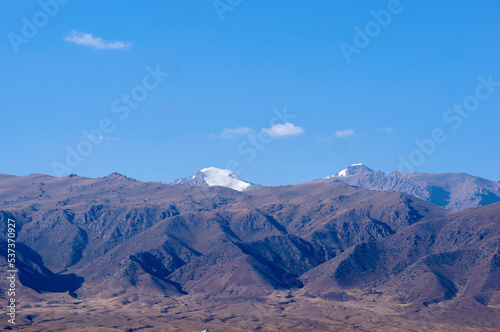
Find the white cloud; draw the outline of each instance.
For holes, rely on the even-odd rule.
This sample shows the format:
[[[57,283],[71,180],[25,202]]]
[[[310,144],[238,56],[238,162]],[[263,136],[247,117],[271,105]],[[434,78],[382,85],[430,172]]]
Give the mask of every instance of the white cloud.
[[[99,37],[95,37],[91,34],[72,30],[64,40],[68,42],[72,42],[78,44],[76,45],[81,45],[90,47],[98,49],[114,49],[116,50],[129,48],[132,44],[130,42],[122,41],[106,41]]]
[[[262,129],[262,133],[275,137],[293,136],[302,134],[304,131],[304,129],[295,125],[291,123],[287,123],[283,124],[278,124],[274,125],[270,128],[264,128]]]
[[[235,128],[224,128],[222,132],[218,135],[219,138],[224,139],[233,139],[242,136],[251,136],[255,134],[255,131],[249,127],[239,127]]]
[[[284,124],[276,124],[269,128],[262,128],[260,132],[265,135],[267,135],[275,138],[289,136],[294,136],[302,134],[304,131],[304,129],[295,125],[291,123],[286,123]],[[257,133],[255,130],[247,126],[243,127],[231,128],[224,128],[219,135],[211,135],[212,137],[216,137],[222,139],[234,139],[243,136],[251,137],[256,135]]]
[[[355,135],[355,133],[353,129],[348,129],[346,130],[340,130],[336,131],[336,137],[341,138],[347,137]]]

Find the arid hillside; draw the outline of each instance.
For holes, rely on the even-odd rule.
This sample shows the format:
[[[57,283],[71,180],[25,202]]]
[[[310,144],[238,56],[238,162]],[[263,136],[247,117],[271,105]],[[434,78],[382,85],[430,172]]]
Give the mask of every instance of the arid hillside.
[[[59,178],[42,175],[0,177],[1,219],[15,219],[17,223],[17,256],[20,282],[19,328],[29,331],[78,329],[93,325],[93,330],[149,330],[196,331],[208,328],[212,331],[238,331],[259,329],[263,331],[304,330],[318,331],[359,330],[405,330],[449,331],[461,327],[465,330],[494,331],[500,321],[500,203],[483,207],[451,211],[407,194],[366,190],[339,183],[313,183],[291,186],[255,188],[241,192],[226,188],[144,183],[115,173],[103,178],[93,179],[75,176]],[[6,271],[6,223],[2,223],[1,266]],[[7,298],[2,284],[2,297]]]

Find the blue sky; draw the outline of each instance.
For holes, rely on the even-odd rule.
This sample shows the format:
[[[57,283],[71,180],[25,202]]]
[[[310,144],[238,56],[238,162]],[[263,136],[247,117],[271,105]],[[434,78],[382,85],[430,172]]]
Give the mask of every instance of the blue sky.
[[[350,164],[362,162],[374,169],[389,172],[398,169],[432,173],[465,172],[500,181],[500,111],[500,19],[500,4],[496,1],[285,1],[213,0],[129,1],[14,1],[0,0],[0,90],[2,122],[0,156],[0,173],[23,175],[34,173],[52,174],[70,172],[85,176],[100,177],[116,171],[140,180],[169,182],[206,167],[233,168],[244,180],[266,185],[292,184],[330,175]],[[103,123],[107,132],[95,132]]]

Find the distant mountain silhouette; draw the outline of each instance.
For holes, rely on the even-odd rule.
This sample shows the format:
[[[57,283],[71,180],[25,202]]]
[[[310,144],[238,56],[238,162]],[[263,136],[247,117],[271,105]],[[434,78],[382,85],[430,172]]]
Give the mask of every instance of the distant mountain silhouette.
[[[405,173],[397,171],[388,174],[378,171],[374,171],[367,167],[361,164],[356,164],[348,167],[327,178],[313,181],[314,182],[340,182],[366,189],[382,191],[397,192],[403,192],[420,198],[449,209],[457,210],[465,208],[483,206],[494,203],[500,202],[500,183],[462,173],[429,174],[423,173]]]

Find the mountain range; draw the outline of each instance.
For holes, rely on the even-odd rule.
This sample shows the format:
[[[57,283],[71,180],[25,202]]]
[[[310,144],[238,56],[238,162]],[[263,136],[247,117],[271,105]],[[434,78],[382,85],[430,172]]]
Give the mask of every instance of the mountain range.
[[[439,206],[454,210],[458,210],[463,208],[483,206],[500,201],[500,183],[463,173],[428,174],[424,173],[407,173],[396,171],[389,174],[373,170],[358,162],[326,178],[309,181],[313,183],[327,183],[340,182],[366,189],[390,192],[402,192],[428,201]],[[222,186],[241,191],[256,188],[260,186],[240,179],[237,174],[227,170],[210,167],[202,170],[190,177],[175,180],[171,183],[198,186]]]
[[[431,330],[495,331],[500,323],[500,203],[457,210],[447,209],[404,192],[370,190],[344,183],[379,174],[362,165],[353,165],[331,177],[297,185],[246,189],[233,177],[240,190],[211,185],[215,175],[229,174],[207,169],[186,185],[138,181],[117,173],[96,179],[74,176],[60,178],[37,174],[21,176],[0,175],[0,214],[3,220],[14,219],[17,225],[17,262],[21,308],[28,314],[20,315],[19,326],[27,331],[58,330],[88,324],[96,331],[110,329],[187,331],[205,329],[231,331],[258,330],[299,330],[322,331],[355,330],[406,331],[416,324],[426,325]],[[7,224],[1,223],[0,266],[7,271]],[[7,302],[7,286],[3,280],[0,297]],[[419,183],[410,173],[405,181]],[[443,181],[454,176],[434,177]]]
[[[448,209],[457,210],[470,207],[476,207],[491,204],[496,202],[500,202],[500,183],[463,173],[428,174],[424,173],[407,173],[396,171],[388,174],[378,171],[374,171],[362,164],[356,164],[350,166],[334,175],[315,182],[340,182],[366,189],[393,192],[391,191],[403,192],[423,199]]]

